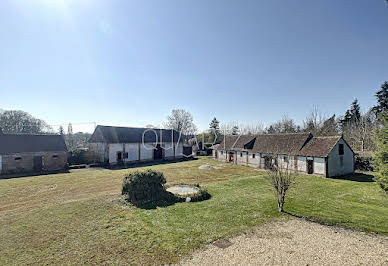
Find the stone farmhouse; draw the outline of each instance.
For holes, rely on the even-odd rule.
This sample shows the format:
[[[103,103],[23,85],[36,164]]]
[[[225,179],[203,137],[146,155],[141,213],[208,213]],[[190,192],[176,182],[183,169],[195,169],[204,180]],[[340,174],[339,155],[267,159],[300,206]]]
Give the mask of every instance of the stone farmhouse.
[[[67,148],[63,137],[59,135],[42,135],[20,134],[2,134],[0,130],[0,174],[3,175],[13,174],[34,173],[51,172],[64,171],[67,166]]]
[[[354,153],[351,148],[341,136],[319,137],[315,137],[310,133],[297,133],[295,134],[272,134],[254,135],[232,136],[225,136],[222,142],[213,148],[213,158],[223,161],[265,169],[270,169],[276,166],[298,173],[302,173],[320,175],[326,177],[338,176],[353,173],[354,171]]]
[[[182,138],[178,132],[174,130],[146,128],[122,127],[104,126],[98,125],[89,140],[89,151],[97,162],[112,165],[124,163],[133,163],[158,160],[171,160],[183,158],[183,142]]]

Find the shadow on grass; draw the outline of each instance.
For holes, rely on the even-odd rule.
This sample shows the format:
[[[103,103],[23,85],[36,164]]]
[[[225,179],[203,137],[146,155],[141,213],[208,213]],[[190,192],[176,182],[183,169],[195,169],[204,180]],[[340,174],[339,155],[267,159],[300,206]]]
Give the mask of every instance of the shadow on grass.
[[[189,158],[185,158],[174,160],[156,160],[147,162],[143,162],[127,164],[117,165],[109,167],[106,169],[115,170],[129,169],[132,168],[143,167],[157,165],[169,164],[182,162],[185,161],[198,160],[198,158],[191,157]]]
[[[44,175],[61,174],[66,173],[70,173],[70,171],[68,170],[61,170],[57,171],[53,171],[37,172],[15,173],[17,174],[6,174],[0,175],[0,180],[2,179],[6,179],[21,178],[39,176]]]
[[[338,179],[351,181],[358,182],[376,182],[374,181],[374,177],[372,174],[360,173],[353,173],[355,174],[343,175],[345,176],[332,177],[332,179]]]
[[[172,200],[162,200],[154,202],[152,202],[141,204],[136,204],[135,206],[138,208],[148,210],[157,209],[157,207],[161,207],[163,208],[168,207],[173,205],[178,202],[177,201],[170,199]]]

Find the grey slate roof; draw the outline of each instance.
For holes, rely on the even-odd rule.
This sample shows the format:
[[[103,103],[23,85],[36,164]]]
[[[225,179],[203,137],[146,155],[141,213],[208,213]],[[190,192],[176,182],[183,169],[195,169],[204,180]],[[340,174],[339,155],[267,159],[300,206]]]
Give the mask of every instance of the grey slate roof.
[[[64,140],[62,136],[58,135],[41,135],[19,134],[0,134],[0,154],[3,155],[16,153],[33,152],[55,152],[68,151]]]
[[[315,137],[310,133],[295,133],[293,134],[266,134],[251,136],[246,135],[240,136],[226,136],[217,148],[219,150],[247,151],[254,152],[272,154],[299,155],[302,156],[328,157],[328,155],[335,145],[341,138],[341,136],[323,137]]]
[[[174,130],[164,129],[141,128],[129,127],[122,127],[106,126],[98,125],[94,132],[89,140],[90,143],[96,143],[100,142],[109,143],[142,143],[144,139],[144,143],[167,142],[173,142],[175,143],[179,141],[182,142],[183,140],[183,134],[180,138],[178,132]]]

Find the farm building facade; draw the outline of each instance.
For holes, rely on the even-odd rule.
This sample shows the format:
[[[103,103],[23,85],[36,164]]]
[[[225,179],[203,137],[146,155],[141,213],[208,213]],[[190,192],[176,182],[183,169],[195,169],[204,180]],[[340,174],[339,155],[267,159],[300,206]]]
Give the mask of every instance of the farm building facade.
[[[19,134],[2,134],[0,131],[0,175],[31,173],[53,172],[66,170],[67,165],[67,148],[62,136],[58,135],[41,135]]]
[[[124,163],[132,163],[159,160],[171,160],[183,158],[183,142],[179,133],[174,130],[146,128],[122,127],[104,126],[98,125],[89,140],[89,151],[97,162],[113,165]]]
[[[311,133],[295,134],[272,134],[254,135],[232,136],[225,136],[222,142],[213,148],[213,157],[218,160],[224,161],[266,169],[270,169],[276,166],[298,173],[302,173],[320,175],[327,177],[337,176],[354,173],[354,153],[350,147],[341,136],[323,137],[314,137]]]

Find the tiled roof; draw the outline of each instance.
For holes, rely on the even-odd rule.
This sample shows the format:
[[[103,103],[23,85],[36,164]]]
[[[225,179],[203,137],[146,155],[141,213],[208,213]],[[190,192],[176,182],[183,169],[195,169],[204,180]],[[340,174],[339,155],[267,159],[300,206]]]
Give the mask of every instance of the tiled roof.
[[[30,152],[47,152],[54,151],[52,152],[68,151],[64,140],[61,135],[41,135],[19,134],[0,134],[0,154],[8,154]]]
[[[305,156],[326,157],[342,136],[322,137],[315,137],[310,133],[295,133],[293,134],[266,134],[250,136],[246,135],[240,136],[226,136],[219,146],[216,148],[219,150],[242,150],[254,152],[273,154],[279,154],[298,155]],[[246,145],[254,143],[249,147]]]
[[[309,156],[322,157],[326,157],[341,138],[341,136],[332,136],[330,137],[313,137],[303,148],[298,155]]]
[[[102,142],[107,143],[139,143],[146,142],[144,143],[165,142],[173,142],[175,143],[179,141],[182,142],[183,136],[179,136],[178,132],[174,130],[164,129],[142,128],[127,127],[123,127],[105,126],[98,125],[94,132],[89,140],[90,143]]]

